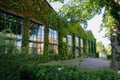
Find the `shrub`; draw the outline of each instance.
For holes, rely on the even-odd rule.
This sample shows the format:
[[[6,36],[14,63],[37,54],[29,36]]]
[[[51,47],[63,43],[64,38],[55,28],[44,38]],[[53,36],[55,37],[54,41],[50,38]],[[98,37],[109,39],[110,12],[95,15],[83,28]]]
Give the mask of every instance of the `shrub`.
[[[110,54],[106,56],[108,57],[107,58],[110,60],[112,59],[112,55]]]
[[[22,69],[22,65],[27,63],[28,58],[27,55],[23,54],[18,54],[10,53],[12,54],[8,53],[10,54],[6,53],[8,54],[0,54],[0,80],[19,80],[20,75],[19,77],[20,73],[21,69]]]
[[[20,78],[20,72],[23,66],[23,64],[26,64],[30,56],[29,55],[21,54],[21,53],[17,48],[17,46],[16,46],[14,41],[11,40],[10,42],[6,39],[9,37],[6,37],[6,33],[4,33],[7,31],[2,31],[4,32],[2,33],[0,33],[0,80],[19,80]],[[11,30],[6,30],[9,31]]]
[[[50,54],[49,57],[51,61],[56,60],[60,60],[60,55],[58,54]]]
[[[74,59],[75,58],[74,54],[69,53],[68,55],[67,53],[68,59]]]
[[[39,65],[35,66],[33,68],[33,65],[31,69],[30,66],[28,66],[29,68],[26,67],[25,69],[26,69],[22,74],[27,77],[29,77],[29,80],[118,80],[120,79],[120,75],[117,74],[117,72],[111,69],[101,69],[95,70],[83,69],[73,66],[66,66],[60,65],[56,66],[50,65],[52,66],[44,65]],[[23,77],[22,75],[21,77]],[[24,78],[23,80],[25,80]]]
[[[31,58],[29,58],[30,61],[38,63],[45,63],[49,61],[50,61],[49,57],[45,55],[38,55],[36,56],[31,56]]]

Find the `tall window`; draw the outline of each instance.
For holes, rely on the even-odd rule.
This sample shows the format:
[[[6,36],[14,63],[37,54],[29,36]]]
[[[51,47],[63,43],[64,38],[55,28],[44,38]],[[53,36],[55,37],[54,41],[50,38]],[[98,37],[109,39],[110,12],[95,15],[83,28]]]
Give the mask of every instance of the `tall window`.
[[[18,16],[12,15],[14,14],[7,13],[3,11],[1,11],[0,14],[0,34],[1,32],[2,31],[7,29],[6,33],[6,37],[7,37],[6,41],[10,42],[14,42],[18,49],[21,50],[22,38],[22,30],[23,26],[22,28],[23,24],[23,19]]]
[[[84,51],[84,43],[82,38],[81,37],[80,41],[81,53],[85,52]]]
[[[34,23],[36,22],[31,22],[30,33],[30,46],[29,44],[30,49],[30,53],[35,54],[43,54],[44,50],[44,26],[42,24]]]
[[[53,29],[49,29],[49,42],[50,44],[49,53],[58,53],[58,32],[57,31]]]
[[[80,44],[79,37],[75,37],[76,43],[76,57],[80,57]]]
[[[70,33],[68,36],[68,41],[69,49],[69,53],[73,53],[73,46],[72,35]]]

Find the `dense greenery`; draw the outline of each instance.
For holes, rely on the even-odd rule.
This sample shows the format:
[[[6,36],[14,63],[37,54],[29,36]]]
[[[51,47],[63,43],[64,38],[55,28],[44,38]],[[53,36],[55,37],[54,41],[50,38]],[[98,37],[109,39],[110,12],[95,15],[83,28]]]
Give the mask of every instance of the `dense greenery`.
[[[44,55],[48,56],[49,52],[49,38],[48,40],[49,34],[49,28],[52,28],[58,31],[59,35],[58,33],[59,45],[58,44],[59,49],[59,55],[60,53],[63,58],[64,56],[64,59],[67,59],[67,55],[69,55],[68,52],[68,46],[67,42],[62,42],[63,40],[63,38],[67,38],[67,35],[70,33],[74,35],[73,40],[73,42],[74,46],[75,46],[75,41],[74,37],[77,36],[81,37],[79,38],[84,38],[85,41],[85,45],[86,49],[84,49],[84,52],[87,54],[88,53],[87,48],[88,44],[87,46],[87,40],[92,40],[94,43],[95,41],[95,40],[93,41],[93,36],[90,37],[91,33],[89,36],[89,38],[85,36],[87,36],[86,32],[82,29],[79,23],[77,22],[73,23],[75,22],[68,22],[67,17],[65,17],[65,16],[61,14],[57,14],[49,5],[46,1],[40,0],[42,1],[38,1],[30,0],[32,1],[25,0],[27,1],[22,0],[15,2],[17,1],[12,0],[6,1],[8,0],[1,0],[0,3],[1,7],[6,10],[10,10],[8,11],[18,13],[15,15],[19,15],[24,19],[24,23],[23,21],[25,27],[24,28],[23,35],[22,48],[26,54],[27,53],[29,52],[26,50],[30,50],[28,49],[29,41],[29,32],[30,24],[30,20],[36,21],[40,20],[39,21],[44,23],[45,27],[45,38]],[[75,54],[75,47],[74,47],[73,52],[74,50],[74,54]],[[74,58],[75,55],[73,55]]]
[[[97,53],[101,53],[105,52],[105,48],[102,42],[103,41],[99,41],[98,43],[97,41]]]
[[[41,65],[39,66],[31,66],[33,67],[27,66],[25,68],[23,72],[22,70],[22,76],[21,76],[23,80],[27,79],[26,78],[26,76],[30,79],[28,80],[32,80],[32,79],[36,80],[40,79],[41,80],[118,80],[120,77],[120,76],[116,73],[117,72],[110,69],[109,69],[93,70],[95,71],[87,69],[81,69],[77,67],[73,66],[60,66],[62,65],[56,66],[49,66]],[[34,76],[34,78],[31,77]]]
[[[59,59],[59,55],[50,55],[50,57],[46,57],[45,59],[44,55],[40,56],[33,56],[26,54],[22,54],[22,52],[15,53],[16,51],[16,49],[13,49],[12,50],[13,52],[4,53],[0,53],[0,80],[118,80],[120,77],[120,75],[117,74],[117,72],[111,69],[104,69],[96,70],[82,69],[78,67],[72,66],[56,65],[41,65],[37,63],[40,63],[47,62],[51,60],[57,60]],[[3,49],[6,48],[4,49],[9,48],[6,46],[12,47],[14,45],[16,47],[13,43],[13,45],[11,45],[12,43],[8,45],[9,44],[6,44],[4,38],[0,38],[0,41],[3,41],[4,39],[4,42],[3,42],[5,46]],[[46,59],[47,58],[49,59]]]
[[[103,1],[99,0],[72,0],[68,1],[68,3],[64,4],[62,8],[61,8],[59,12],[64,16],[71,22],[81,22],[86,23],[87,21],[88,20],[95,16],[96,14],[100,14],[102,9],[104,9],[103,18],[103,23],[101,24],[101,28],[107,27],[106,28],[106,34],[105,36],[110,38],[112,45],[112,63],[113,63],[112,65],[117,68],[117,62],[115,60],[116,57],[115,58],[114,54],[116,55],[116,52],[117,54],[119,50],[116,49],[119,45],[120,47],[119,43],[120,45],[120,32],[119,34],[120,28],[120,1],[118,0],[101,0]],[[117,40],[117,44],[115,45],[113,45],[115,43],[114,40],[113,34],[114,34],[113,30],[115,27],[118,31],[116,32],[117,36],[116,34]],[[57,1],[61,2],[65,2],[65,0],[47,0],[51,2]]]

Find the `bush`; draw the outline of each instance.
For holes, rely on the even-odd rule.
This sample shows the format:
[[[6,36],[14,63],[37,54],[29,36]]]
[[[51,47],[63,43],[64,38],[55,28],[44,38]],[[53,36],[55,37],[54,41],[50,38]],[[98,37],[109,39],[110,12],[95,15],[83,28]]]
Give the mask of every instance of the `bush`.
[[[50,61],[49,57],[45,55],[39,55],[35,56],[31,56],[31,58],[29,58],[30,61],[38,63],[45,63]]]
[[[67,53],[68,59],[74,59],[75,58],[74,54],[69,53],[68,55]]]
[[[106,56],[108,57],[107,58],[110,60],[112,59],[112,55],[110,54]]]
[[[23,54],[17,54],[11,53],[13,54],[8,53],[10,54],[6,53],[8,54],[0,54],[0,80],[19,80],[20,76],[19,77],[20,73],[20,72],[22,68],[23,64],[26,64],[28,59],[27,55]]]
[[[54,61],[60,60],[60,55],[58,54],[50,54],[49,56],[51,61],[56,60]]]
[[[12,32],[11,31],[10,29],[5,29],[7,30],[2,30],[4,31],[0,32],[0,54],[9,53],[19,53],[19,49],[18,51],[16,44],[15,46],[15,42],[16,41],[12,40],[7,39],[10,37],[7,37],[7,33],[8,34],[7,32]]]
[[[26,67],[23,72],[23,73],[20,74],[25,75],[20,77],[29,77],[29,80],[118,80],[120,79],[120,75],[117,74],[117,72],[111,69],[100,69],[96,70],[82,69],[79,68],[74,66],[65,66],[61,65],[55,66],[50,65],[52,66],[42,65],[37,65],[39,66],[35,66],[31,68],[29,67],[31,66],[28,66],[29,68]],[[24,78],[23,80],[25,80]]]
[[[12,40],[10,41],[6,39],[9,37],[6,37],[6,34],[4,30],[3,33],[0,33],[0,80],[19,80],[20,78],[20,72],[23,66],[23,64],[26,64],[29,58],[29,55],[21,54],[21,53],[17,48],[17,46],[16,46],[14,41]]]

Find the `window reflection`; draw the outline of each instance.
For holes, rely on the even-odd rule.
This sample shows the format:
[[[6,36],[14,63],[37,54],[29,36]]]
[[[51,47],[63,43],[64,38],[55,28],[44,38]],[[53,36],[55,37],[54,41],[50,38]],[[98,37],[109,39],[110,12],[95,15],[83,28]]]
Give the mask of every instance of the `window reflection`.
[[[72,35],[68,35],[68,44],[69,46],[73,46],[72,41]]]
[[[73,53],[73,48],[72,35],[70,33],[68,36],[68,42],[69,48],[68,52],[71,53]]]
[[[76,47],[79,47],[79,37],[74,38],[76,39]]]
[[[29,45],[30,49],[30,51],[29,49],[30,53],[35,54],[43,54],[44,50],[44,26],[42,24],[34,23],[36,22],[31,22],[30,33],[30,47]]]
[[[81,53],[85,52],[84,51],[84,43],[82,38],[80,39],[81,49]]]
[[[80,44],[79,37],[75,37],[76,43],[76,57],[80,57]]]
[[[82,49],[83,47],[83,39],[80,39],[81,43],[80,41],[81,44]]]
[[[58,53],[58,32],[57,31],[53,29],[49,29],[49,41],[50,45],[49,49],[49,53]]]
[[[9,13],[3,12],[1,10],[0,15],[0,31],[6,30],[6,34],[4,35],[8,38],[7,39],[6,41],[10,42],[14,42],[18,49],[21,50],[22,38],[22,33],[23,19],[19,17]]]

